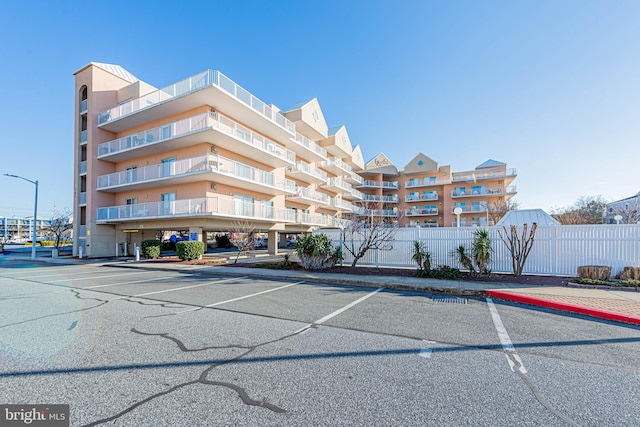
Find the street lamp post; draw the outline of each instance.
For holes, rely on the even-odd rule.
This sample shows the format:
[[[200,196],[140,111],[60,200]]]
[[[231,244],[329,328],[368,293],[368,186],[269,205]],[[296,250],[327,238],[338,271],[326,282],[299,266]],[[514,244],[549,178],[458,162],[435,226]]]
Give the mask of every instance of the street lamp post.
[[[461,207],[456,207],[453,212],[457,217],[457,228],[461,227],[460,226],[460,215],[462,212],[463,211]]]
[[[23,177],[11,174],[4,174],[5,176],[22,179],[35,185],[35,193],[34,214],[32,224],[32,254],[31,259],[34,260],[36,259],[36,244],[37,236],[36,232],[37,226],[37,214],[38,192],[38,181],[33,181]]]

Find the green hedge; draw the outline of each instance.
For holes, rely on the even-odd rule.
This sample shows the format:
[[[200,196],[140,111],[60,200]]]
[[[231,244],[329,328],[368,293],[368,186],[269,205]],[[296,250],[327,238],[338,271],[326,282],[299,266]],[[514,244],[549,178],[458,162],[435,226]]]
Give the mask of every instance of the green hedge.
[[[204,254],[205,250],[204,242],[198,241],[184,241],[176,243],[176,250],[178,257],[182,260],[188,260],[198,259]]]
[[[148,259],[156,259],[160,257],[161,249],[161,240],[144,240],[141,244],[141,254],[143,258]]]

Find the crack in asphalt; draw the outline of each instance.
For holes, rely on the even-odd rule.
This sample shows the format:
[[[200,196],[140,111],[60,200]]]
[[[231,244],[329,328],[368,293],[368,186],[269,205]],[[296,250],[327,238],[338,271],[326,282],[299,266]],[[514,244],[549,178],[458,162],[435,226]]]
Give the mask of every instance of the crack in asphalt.
[[[115,415],[95,421],[83,426],[87,427],[93,426],[116,420],[121,417],[158,397],[164,396],[187,386],[199,384],[224,387],[232,390],[236,392],[244,404],[251,406],[266,408],[276,413],[286,413],[286,410],[276,405],[269,403],[265,398],[261,400],[256,400],[251,398],[245,389],[236,384],[226,382],[209,380],[208,376],[212,370],[218,367],[232,363],[243,358],[261,347],[288,339],[314,328],[316,326],[310,326],[276,339],[252,345],[240,345],[234,344],[222,346],[209,346],[198,348],[190,349],[179,339],[170,335],[169,333],[154,333],[142,332],[132,327],[131,332],[145,336],[155,336],[170,340],[176,344],[181,351],[186,352],[194,352],[215,349],[224,349],[235,348],[247,350],[245,352],[222,362],[213,364],[206,368],[200,375],[198,379],[179,384],[167,390],[152,395],[126,408]]]

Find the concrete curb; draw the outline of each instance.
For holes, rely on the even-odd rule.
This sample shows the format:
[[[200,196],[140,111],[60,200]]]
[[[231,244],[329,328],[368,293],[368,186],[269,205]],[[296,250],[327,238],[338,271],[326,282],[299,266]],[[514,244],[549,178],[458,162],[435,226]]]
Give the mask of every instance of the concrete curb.
[[[491,296],[498,298],[526,304],[581,314],[603,319],[608,320],[633,324],[640,325],[640,317],[632,316],[619,313],[611,312],[604,310],[581,306],[567,303],[557,302],[510,292],[491,290],[485,292]]]

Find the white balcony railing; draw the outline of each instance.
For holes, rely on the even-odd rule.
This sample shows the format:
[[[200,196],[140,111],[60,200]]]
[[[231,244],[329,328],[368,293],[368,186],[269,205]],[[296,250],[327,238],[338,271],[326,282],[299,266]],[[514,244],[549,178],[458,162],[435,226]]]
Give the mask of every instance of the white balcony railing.
[[[109,155],[141,146],[158,143],[190,134],[194,132],[209,129],[216,129],[223,133],[233,137],[241,142],[258,148],[269,154],[291,162],[295,162],[295,153],[281,145],[252,131],[227,117],[218,113],[208,112],[188,118],[143,131],[114,140],[99,144],[98,149],[98,157]]]
[[[81,161],[79,165],[79,174],[86,174],[87,172],[87,161]]]
[[[80,101],[80,114],[82,114],[88,111],[88,100],[86,99]]]
[[[191,216],[221,216],[230,219],[242,218],[278,222],[291,222],[295,221],[285,208],[277,208],[266,206],[259,202],[248,202],[224,196],[154,202],[97,208],[97,222],[104,222],[130,220],[137,220],[162,217]]]
[[[489,188],[483,187],[475,189],[472,188],[468,190],[455,189],[452,193],[452,197],[470,197],[479,196],[509,194],[514,194],[518,192],[516,186],[510,186],[505,188],[501,187]]]
[[[287,195],[287,198],[302,198],[315,201],[321,203],[328,204],[329,202],[328,195],[314,190],[312,190],[307,187],[295,186],[294,190],[294,194]]]
[[[372,209],[360,208],[358,209],[354,209],[354,211],[357,215],[364,216],[383,216],[398,217],[398,211],[394,209]]]
[[[405,182],[405,188],[412,188],[429,186],[433,186],[449,184],[451,183],[451,179],[437,179],[433,177],[428,177],[421,179],[411,179]]]
[[[199,173],[216,172],[266,186],[280,188],[285,190],[295,188],[295,183],[287,179],[278,181],[273,173],[247,165],[225,157],[214,155],[207,155],[149,166],[141,168],[131,169],[106,175],[99,176],[97,180],[97,189],[102,190],[125,185],[129,185],[164,179],[170,179]]]
[[[313,141],[310,140],[306,137],[298,133],[296,133],[294,140],[299,144],[304,147],[314,152],[322,157],[327,158],[327,150],[322,147]]]
[[[210,86],[216,86],[222,89],[239,101],[289,132],[295,136],[295,125],[277,110],[268,105],[234,82],[223,74],[216,70],[208,70],[171,85],[117,106],[98,115],[98,122],[99,126],[167,101],[181,97]]]
[[[461,209],[461,213],[476,213],[487,212],[487,204],[485,203],[481,203],[475,204],[475,203],[470,206],[457,206],[452,208],[451,212],[454,213],[454,210],[459,207]]]
[[[341,209],[351,211],[354,209],[354,205],[350,202],[334,197],[329,197],[328,205]]]
[[[363,194],[362,198],[363,202],[389,203],[398,203],[399,200],[397,195],[381,195],[383,196],[377,195]]]
[[[339,159],[335,157],[332,157],[327,160],[322,162],[322,165],[326,166],[330,165],[334,165],[340,169],[346,172],[350,175],[352,172],[352,168],[347,164],[340,159]]]
[[[330,186],[337,187],[343,190],[348,192],[352,192],[353,188],[352,185],[344,181],[342,178],[338,177],[333,177],[328,179],[327,186]]]
[[[452,176],[452,182],[459,182],[474,181],[488,179],[495,179],[509,177],[517,175],[516,171],[517,170],[513,168],[511,169],[502,170],[498,169],[493,169],[481,170],[465,172],[453,173]]]
[[[438,208],[429,208],[427,209],[409,209],[405,211],[406,216],[423,216],[434,215],[438,215],[439,211]]]
[[[87,142],[88,132],[87,130],[84,130],[80,132],[80,141],[79,139],[80,144],[86,143]]]
[[[321,180],[326,182],[328,178],[327,173],[307,163],[302,161],[298,161],[294,166],[290,166],[286,169],[291,172],[303,172],[307,174],[315,177]]]
[[[409,195],[405,196],[405,200],[406,202],[410,202],[431,201],[438,200],[438,194],[437,192],[434,192],[430,193],[415,195]]]
[[[388,189],[398,189],[398,182],[396,181],[387,181],[367,180],[363,180],[361,187],[370,187]]]
[[[85,192],[82,192],[78,193],[78,204],[81,205],[86,205],[87,201],[87,193]]]

